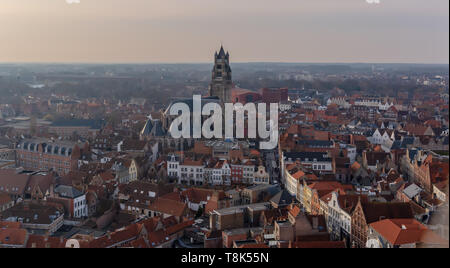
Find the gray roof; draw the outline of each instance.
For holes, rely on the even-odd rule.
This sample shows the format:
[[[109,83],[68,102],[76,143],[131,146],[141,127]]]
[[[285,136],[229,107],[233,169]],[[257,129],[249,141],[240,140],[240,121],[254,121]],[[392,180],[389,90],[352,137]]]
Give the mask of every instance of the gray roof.
[[[411,199],[412,199],[419,194],[422,190],[422,188],[421,188],[415,184],[411,184],[410,186],[406,187],[403,191],[403,193]]]
[[[406,145],[410,145],[414,144],[414,142],[415,138],[413,137],[403,137],[402,142],[402,148],[406,148],[408,146]]]
[[[223,46],[222,45],[218,54],[218,57],[225,57],[226,55],[225,51],[224,50]]]
[[[60,197],[69,198],[75,198],[79,197],[83,195],[84,194],[72,186],[60,185],[56,187],[54,191],[59,194]]]
[[[76,119],[73,119],[69,120],[58,120],[53,122],[50,126],[55,127],[88,127],[92,129],[101,129],[104,122],[103,120],[94,120]]]
[[[402,142],[400,141],[394,141],[391,147],[391,149],[401,149],[402,147],[401,148]]]
[[[144,127],[141,132],[141,136],[142,135],[146,136],[150,134],[153,127],[153,124],[151,119],[148,119]]]
[[[279,205],[277,206],[283,206],[291,204],[293,202],[293,198],[291,194],[288,191],[284,189],[278,193],[273,197],[270,200],[270,202],[277,204]]]
[[[285,152],[284,155],[285,159],[291,159],[294,161],[296,160],[305,161],[308,159],[307,161],[311,161],[315,160],[319,162],[331,162],[332,158],[327,155],[326,153],[318,152]]]
[[[149,136],[160,137],[165,136],[166,132],[163,127],[162,122],[159,120],[154,120],[148,119],[144,127],[141,132],[141,135],[145,136]]]
[[[307,145],[311,147],[333,147],[334,143],[333,141],[315,140],[298,140],[296,143],[300,145]]]

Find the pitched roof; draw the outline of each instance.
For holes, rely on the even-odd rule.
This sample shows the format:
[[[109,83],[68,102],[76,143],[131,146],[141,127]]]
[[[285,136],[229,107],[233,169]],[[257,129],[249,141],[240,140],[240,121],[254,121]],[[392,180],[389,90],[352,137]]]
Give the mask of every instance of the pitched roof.
[[[92,241],[91,241],[89,246],[92,248],[106,248],[110,247],[119,246],[124,243],[129,242],[137,238],[139,230],[139,226],[136,224],[131,224],[124,228],[108,234]]]
[[[27,235],[27,231],[25,229],[7,228],[3,228],[1,229],[0,230],[0,244],[7,245],[25,245]]]
[[[423,242],[432,243],[441,243],[444,241],[429,233],[431,231],[428,228],[416,220],[414,219],[387,219],[379,221],[369,224],[373,229],[387,240],[393,245],[399,245],[415,243]]]
[[[181,196],[193,203],[207,202],[213,195],[215,191],[216,190],[211,189],[195,188],[190,188],[186,190],[182,192],[181,191]]]
[[[28,248],[65,248],[67,240],[61,237],[52,237],[40,235],[35,235],[31,234],[28,239],[26,246]]]
[[[52,174],[42,175],[36,174],[38,175],[34,175],[30,176],[29,182],[28,182],[26,191],[28,192],[33,190],[34,187],[37,186],[39,187],[41,191],[45,192],[50,189],[50,187],[54,180],[54,178]]]
[[[23,194],[29,181],[29,174],[21,174],[16,171],[16,169],[0,169],[0,191],[5,192],[9,194],[19,194],[19,195]]]
[[[301,213],[301,210],[299,206],[298,205],[294,205],[289,209],[288,213],[295,218]]]
[[[7,221],[11,218],[16,220],[13,221],[17,221],[17,219],[22,218],[24,223],[31,224],[51,224],[59,217],[63,214],[63,209],[62,205],[58,204],[52,204],[48,203],[46,204],[27,202],[21,202],[1,213],[1,217]]]
[[[389,203],[369,202],[365,203],[361,202],[361,204],[367,224],[369,224],[378,221],[382,218],[388,219],[401,218],[406,219],[410,219],[414,217],[412,208],[409,203],[395,202],[397,203]]]
[[[346,248],[345,243],[344,241],[297,241],[299,242],[294,242],[289,246],[292,248]]]
[[[282,206],[291,204],[294,200],[294,199],[290,193],[287,190],[283,189],[283,190],[279,192],[274,196],[270,199],[270,202],[274,203],[279,206]]]
[[[19,222],[12,222],[0,221],[0,228],[7,228],[20,229],[21,225],[21,223]]]
[[[380,152],[372,151],[374,152],[367,152],[366,155],[367,162],[369,166],[374,166],[378,163],[382,164],[383,163],[386,161],[390,153]]]
[[[243,244],[237,247],[240,248],[244,248],[242,249],[249,248],[269,248],[269,246],[263,243],[245,243],[247,244]]]
[[[8,194],[0,192],[0,206],[3,205],[10,203],[12,201],[11,197]]]
[[[166,214],[180,217],[184,215],[187,208],[187,204],[179,202],[174,200],[161,198],[159,198],[149,205],[149,210],[154,211],[155,211]]]
[[[54,191],[60,195],[58,196],[65,198],[69,198],[73,199],[79,197],[83,195],[83,193],[77,189],[71,186],[61,185],[60,185],[56,187]]]

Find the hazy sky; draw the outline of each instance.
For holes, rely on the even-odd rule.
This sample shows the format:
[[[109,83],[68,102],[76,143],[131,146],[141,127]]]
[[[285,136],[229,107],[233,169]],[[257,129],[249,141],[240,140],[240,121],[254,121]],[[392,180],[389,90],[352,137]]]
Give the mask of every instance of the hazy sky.
[[[68,4],[71,0],[0,0],[0,62],[211,62],[213,53],[222,43],[230,52],[232,62],[265,61],[302,62],[390,62],[449,63],[449,0],[380,0],[379,4],[369,4],[370,0],[82,0],[77,4]]]

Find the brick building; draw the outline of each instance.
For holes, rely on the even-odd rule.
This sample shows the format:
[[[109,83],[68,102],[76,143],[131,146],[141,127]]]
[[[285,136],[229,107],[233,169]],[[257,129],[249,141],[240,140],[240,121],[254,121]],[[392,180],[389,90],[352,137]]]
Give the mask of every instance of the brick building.
[[[16,164],[28,170],[48,170],[52,169],[59,174],[66,174],[78,168],[78,162],[81,158],[82,154],[90,151],[89,144],[87,143],[79,143],[64,141],[29,140],[25,140],[17,145],[17,154]]]
[[[368,237],[369,227],[370,224],[384,219],[413,219],[414,217],[412,209],[410,203],[386,203],[368,202],[364,203],[359,200],[352,214],[351,233],[352,246],[358,248],[364,248],[366,245]]]

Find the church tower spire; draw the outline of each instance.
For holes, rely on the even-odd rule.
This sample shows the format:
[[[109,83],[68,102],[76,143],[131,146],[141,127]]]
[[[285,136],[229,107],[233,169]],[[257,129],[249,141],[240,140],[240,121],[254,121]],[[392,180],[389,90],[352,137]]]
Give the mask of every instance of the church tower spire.
[[[212,72],[212,80],[209,88],[210,92],[210,96],[214,96],[219,97],[222,103],[227,103],[231,102],[232,75],[229,59],[230,55],[227,51],[226,53],[222,45],[218,53],[217,51],[214,56],[214,66]]]

